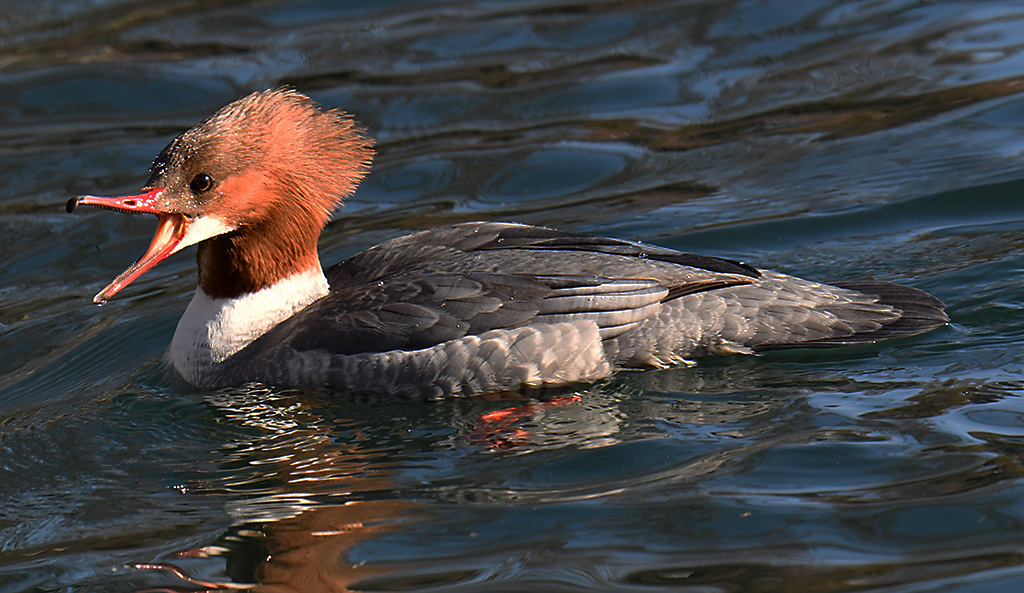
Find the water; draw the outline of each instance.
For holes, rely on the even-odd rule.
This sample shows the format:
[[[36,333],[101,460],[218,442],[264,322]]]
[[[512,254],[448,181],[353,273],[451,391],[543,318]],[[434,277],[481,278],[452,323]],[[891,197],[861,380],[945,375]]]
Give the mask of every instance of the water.
[[[253,584],[258,591],[387,591],[1000,592],[1024,587],[1024,358],[1024,234],[1024,6],[1017,2],[556,2],[167,2],[11,0],[0,18],[0,592],[186,590]],[[325,232],[320,251],[326,263],[409,230],[464,220],[511,220],[658,243],[824,280],[873,277],[930,290],[948,304],[953,323],[926,336],[875,346],[702,361],[697,367],[630,373],[563,393],[555,401],[478,399],[426,405],[368,405],[317,394],[252,386],[209,393],[189,390],[166,377],[160,359],[194,286],[194,263],[187,253],[163,263],[101,309],[90,297],[143,252],[154,221],[102,212],[63,213],[65,199],[80,193],[114,194],[139,188],[150,160],[173,135],[239,95],[289,83],[326,105],[350,110],[379,141],[373,174]]]

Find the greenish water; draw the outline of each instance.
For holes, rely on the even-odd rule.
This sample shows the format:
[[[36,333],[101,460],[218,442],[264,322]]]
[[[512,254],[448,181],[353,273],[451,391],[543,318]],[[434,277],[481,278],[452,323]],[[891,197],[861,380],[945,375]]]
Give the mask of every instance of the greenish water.
[[[1016,592],[1024,588],[1024,287],[1024,6],[1017,2],[710,2],[149,2],[13,0],[0,17],[0,592],[202,590],[249,582],[256,591],[371,591]],[[139,188],[151,159],[176,133],[246,92],[289,83],[328,106],[346,108],[377,138],[379,151],[371,176],[325,231],[320,252],[326,263],[409,230],[469,219],[511,220],[631,239],[732,258],[821,281],[876,277],[921,287],[947,302],[953,323],[925,336],[875,346],[704,360],[697,367],[629,373],[566,393],[556,402],[473,400],[424,405],[366,405],[318,394],[255,387],[196,393],[164,376],[162,355],[194,286],[194,260],[188,252],[163,263],[101,309],[90,297],[143,252],[155,225],[149,218],[62,212],[67,197],[82,193],[114,194]]]

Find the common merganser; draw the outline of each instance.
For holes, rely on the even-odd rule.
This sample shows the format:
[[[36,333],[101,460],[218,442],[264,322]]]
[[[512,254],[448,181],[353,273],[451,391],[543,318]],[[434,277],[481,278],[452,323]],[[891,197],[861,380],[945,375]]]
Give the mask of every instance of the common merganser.
[[[140,194],[120,197],[78,196],[66,203],[68,212],[82,204],[159,217],[156,233],[144,256],[94,297],[100,305],[166,257],[197,243],[198,287],[173,336],[168,358],[188,383],[205,390],[256,381],[286,387],[315,387],[424,400],[598,380],[620,368],[665,367],[710,354],[748,354],[779,348],[841,346],[923,333],[948,322],[942,302],[919,290],[877,280],[821,284],[719,258],[690,254],[637,242],[595,237],[521,224],[478,222],[436,228],[396,238],[356,254],[323,272],[316,243],[332,212],[368,172],[373,143],[346,113],[324,109],[294,89],[255,92],[228,105],[173,140],[156,158]]]

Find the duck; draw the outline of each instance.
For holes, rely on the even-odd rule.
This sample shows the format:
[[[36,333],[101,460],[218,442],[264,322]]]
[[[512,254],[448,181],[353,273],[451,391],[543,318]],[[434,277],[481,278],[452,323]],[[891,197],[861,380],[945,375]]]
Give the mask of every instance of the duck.
[[[341,201],[351,196],[370,169],[374,142],[349,114],[320,106],[302,92],[286,87],[255,92],[231,103],[175,138],[155,157],[140,193],[120,197],[76,196],[66,203],[68,213],[83,205],[157,217],[156,232],[143,256],[98,293],[93,301],[101,305],[163,260],[196,244],[197,287],[173,334],[167,356],[171,368],[195,389],[218,389],[253,383],[423,401],[592,383],[621,370],[689,365],[710,355],[752,355],[776,349],[838,347],[922,334],[949,322],[943,303],[922,290],[879,280],[820,283],[713,256],[698,255],[630,240],[600,237],[516,223],[481,221],[438,227],[391,239],[323,269],[317,250],[318,239]]]

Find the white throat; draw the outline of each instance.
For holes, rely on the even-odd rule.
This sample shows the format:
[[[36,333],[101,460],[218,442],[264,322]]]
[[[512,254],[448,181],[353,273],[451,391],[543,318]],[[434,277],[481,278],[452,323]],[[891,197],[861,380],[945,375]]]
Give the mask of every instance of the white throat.
[[[329,292],[329,286],[321,268],[318,264],[314,269],[296,274],[262,290],[235,298],[213,299],[199,287],[181,319],[173,336],[169,355],[172,363],[185,380],[197,386],[213,383],[213,373],[217,373],[217,366],[284,320]]]

